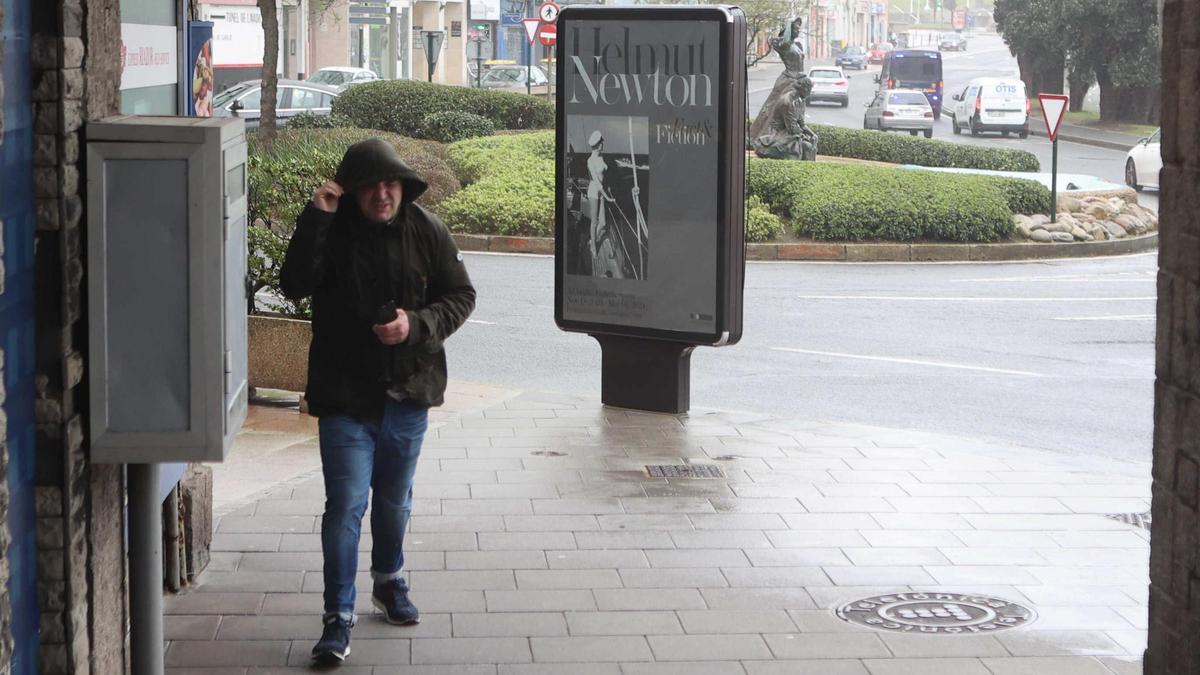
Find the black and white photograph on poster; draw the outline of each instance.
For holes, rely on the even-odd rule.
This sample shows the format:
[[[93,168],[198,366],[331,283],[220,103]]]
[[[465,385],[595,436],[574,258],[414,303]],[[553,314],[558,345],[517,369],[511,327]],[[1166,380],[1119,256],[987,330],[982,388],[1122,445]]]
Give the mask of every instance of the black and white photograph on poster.
[[[566,122],[568,168],[565,184],[567,273],[572,275],[644,281],[649,278],[650,247],[652,243],[647,223],[650,188],[649,141],[649,121],[646,117],[622,115],[568,115]]]

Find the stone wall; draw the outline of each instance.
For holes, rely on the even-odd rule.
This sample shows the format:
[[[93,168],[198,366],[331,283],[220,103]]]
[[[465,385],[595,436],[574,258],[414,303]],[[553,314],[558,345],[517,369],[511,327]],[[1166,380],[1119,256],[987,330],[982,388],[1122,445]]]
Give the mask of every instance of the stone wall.
[[[1153,486],[1153,518],[1151,546],[1150,632],[1144,672],[1153,675],[1194,675],[1200,672],[1200,222],[1195,214],[1200,213],[1200,120],[1195,111],[1200,108],[1200,0],[1166,0],[1163,6],[1162,158],[1160,210],[1160,267],[1158,285]]]
[[[124,488],[121,467],[89,464],[85,434],[86,392],[83,386],[86,343],[82,286],[84,273],[83,228],[84,155],[82,133],[84,122],[119,112],[119,0],[38,0],[33,6],[34,193],[37,213],[35,272],[36,332],[37,492],[39,587],[42,615],[41,670],[48,673],[123,673],[126,665],[126,573],[122,530]]]

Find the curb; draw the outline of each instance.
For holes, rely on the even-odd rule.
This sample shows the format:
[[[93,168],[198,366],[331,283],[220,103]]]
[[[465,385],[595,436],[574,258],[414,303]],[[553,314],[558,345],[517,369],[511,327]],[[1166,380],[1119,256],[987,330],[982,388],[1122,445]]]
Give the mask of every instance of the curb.
[[[1069,132],[1060,132],[1057,137],[1064,141],[1108,149],[1122,151],[1127,151],[1137,143],[1136,139],[1132,142],[1127,144],[1093,137],[1077,135]],[[1048,139],[1048,135],[1043,127],[1036,127],[1032,124],[1033,118],[1031,118],[1030,131],[1030,135]]]
[[[746,246],[746,259],[753,261],[908,262],[1018,261],[1134,254],[1158,249],[1158,231],[1141,236],[1103,241],[1054,244],[1032,243],[969,244],[965,243],[849,243],[803,242],[791,243],[751,243]],[[453,237],[462,251],[554,255],[554,239],[546,237],[518,237],[465,234],[454,233]]]

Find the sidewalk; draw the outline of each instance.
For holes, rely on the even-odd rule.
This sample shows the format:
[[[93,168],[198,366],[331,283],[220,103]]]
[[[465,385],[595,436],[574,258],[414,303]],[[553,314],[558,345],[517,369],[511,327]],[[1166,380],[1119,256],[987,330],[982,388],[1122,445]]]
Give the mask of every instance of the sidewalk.
[[[492,675],[795,674],[832,675],[1130,675],[1140,673],[1147,623],[1148,531],[1102,514],[1142,514],[1149,510],[1150,466],[1098,460],[907,431],[701,410],[680,418],[604,408],[596,399],[453,384],[453,406],[432,425],[418,472],[416,509],[405,545],[413,599],[424,615],[419,627],[392,627],[370,612],[368,556],[360,557],[360,615],[350,659],[338,672]],[[319,629],[321,566],[318,536],[323,495],[311,422],[292,411],[258,409],[214,479],[219,511],[212,563],[193,590],[166,600],[166,662],[171,673],[303,672]],[[832,610],[846,603],[883,595],[884,612],[852,610],[881,628],[844,622]],[[649,477],[649,464],[722,468],[726,478]],[[260,477],[256,495],[244,468],[269,461],[282,468],[275,485]]]

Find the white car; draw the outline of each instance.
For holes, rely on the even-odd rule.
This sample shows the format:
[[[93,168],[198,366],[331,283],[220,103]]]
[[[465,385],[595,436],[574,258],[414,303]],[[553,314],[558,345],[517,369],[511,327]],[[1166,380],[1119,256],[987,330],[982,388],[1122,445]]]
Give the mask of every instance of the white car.
[[[1144,187],[1159,188],[1159,176],[1162,166],[1160,143],[1161,143],[1161,128],[1149,137],[1143,139],[1128,152],[1125,169],[1125,183],[1139,192]]]
[[[1017,133],[1022,140],[1029,136],[1029,114],[1030,106],[1024,83],[1020,79],[1004,78],[977,78],[970,81],[961,93],[953,95],[950,110],[952,129],[956,135],[967,129],[975,137],[986,131],[999,131],[1006,137],[1011,133]]]
[[[340,91],[352,85],[379,80],[379,76],[372,70],[354,67],[327,67],[316,70],[306,81],[333,87]]]
[[[812,91],[807,99],[808,102],[819,101],[832,101],[838,103],[844,108],[849,105],[849,82],[841,68],[817,67],[809,70],[809,77],[813,85]]]
[[[882,131],[892,130],[907,131],[914,136],[921,132],[927,138],[932,138],[934,117],[933,111],[928,99],[923,91],[912,89],[879,90],[872,101],[867,104],[864,116],[864,129],[874,129]]]

